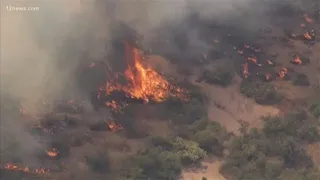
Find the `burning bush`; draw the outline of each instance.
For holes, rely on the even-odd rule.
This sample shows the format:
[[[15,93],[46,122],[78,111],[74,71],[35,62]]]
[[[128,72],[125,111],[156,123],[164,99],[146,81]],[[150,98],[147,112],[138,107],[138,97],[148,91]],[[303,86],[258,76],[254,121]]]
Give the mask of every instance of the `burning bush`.
[[[98,153],[95,155],[89,156],[85,156],[85,161],[86,159],[87,164],[92,170],[96,172],[103,173],[108,172],[108,171],[110,168],[110,161],[107,153]]]
[[[271,84],[264,83],[256,81],[255,82],[251,82],[247,80],[243,80],[241,83],[240,88],[240,92],[242,93],[246,96],[250,98],[253,98],[257,103],[265,105],[272,105],[277,103],[280,102],[280,101],[282,97],[281,96],[275,89]]]
[[[56,156],[54,157],[59,158],[63,158],[68,157],[70,153],[70,149],[68,141],[65,139],[56,138],[51,144],[51,148],[48,150],[50,150],[54,149],[56,153],[57,152],[58,152]]]
[[[304,74],[298,74],[295,78],[293,82],[294,85],[301,86],[309,86],[310,84],[310,83],[307,76]]]

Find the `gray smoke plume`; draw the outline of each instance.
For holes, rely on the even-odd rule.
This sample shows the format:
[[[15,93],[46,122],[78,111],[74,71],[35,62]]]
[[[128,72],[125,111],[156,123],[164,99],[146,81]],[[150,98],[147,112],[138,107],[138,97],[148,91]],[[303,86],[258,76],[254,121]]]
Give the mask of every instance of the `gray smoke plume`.
[[[73,98],[86,99],[88,95],[77,86],[78,71],[79,67],[83,67],[94,61],[110,61],[111,55],[116,50],[111,42],[122,33],[124,26],[143,36],[140,42],[146,46],[160,39],[185,34],[186,40],[184,53],[194,51],[201,52],[207,49],[207,43],[200,36],[192,23],[186,23],[188,18],[193,15],[204,21],[237,27],[248,30],[256,29],[269,22],[266,14],[271,9],[266,4],[275,3],[276,6],[279,2],[268,0],[263,1],[253,0],[206,0],[202,1],[188,0],[110,0],[106,1],[64,0],[47,1],[33,0],[26,1],[22,0],[12,1],[1,1],[1,118],[1,153],[4,157],[14,143],[15,154],[30,155],[41,146],[38,142],[39,138],[32,135],[26,129],[27,122],[22,122],[19,116],[19,108],[23,107],[27,114],[35,116],[41,112],[42,101],[51,101],[63,98]],[[16,7],[39,7],[37,11],[25,11],[11,10]],[[177,44],[168,44],[172,51],[180,51]],[[297,1],[282,1],[281,4],[294,4],[300,6]]]

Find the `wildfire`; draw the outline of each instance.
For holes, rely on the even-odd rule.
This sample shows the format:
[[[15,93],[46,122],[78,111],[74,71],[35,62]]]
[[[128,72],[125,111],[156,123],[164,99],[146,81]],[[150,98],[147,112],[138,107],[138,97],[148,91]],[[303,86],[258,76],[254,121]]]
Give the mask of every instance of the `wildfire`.
[[[282,68],[279,72],[280,73],[278,73],[280,78],[283,79],[287,73],[287,69],[286,68]]]
[[[291,61],[293,64],[297,64],[298,65],[302,64],[302,61],[298,55],[294,55],[293,60]]]
[[[265,76],[265,80],[267,81],[271,81],[271,77],[272,78],[270,73],[266,73]]]
[[[121,85],[116,83],[108,82],[107,81],[105,90],[107,95],[114,91],[121,91],[125,92],[128,97],[135,99],[140,99],[145,102],[149,102],[151,100],[157,102],[162,102],[170,96],[178,97],[182,100],[186,100],[188,99],[185,91],[176,87],[174,87],[167,81],[158,73],[152,69],[144,66],[141,62],[143,58],[138,52],[136,48],[132,47],[127,43],[125,43],[125,55],[127,63],[127,68],[124,73],[125,78],[128,82],[127,85]],[[116,103],[107,102],[107,106],[114,108]]]
[[[309,16],[308,14],[304,14],[303,16],[306,22],[310,23],[314,22],[313,21]]]
[[[243,64],[243,74],[244,78],[247,78],[248,76],[248,63],[244,63],[246,64]]]
[[[123,129],[123,127],[119,125],[118,125],[112,121],[108,121],[107,124],[110,131],[113,132]]]
[[[253,62],[251,63],[257,64],[257,59],[253,57],[248,57],[247,60]]]
[[[59,152],[54,148],[53,148],[49,150],[46,150],[46,154],[50,157],[56,157],[57,156]]]
[[[33,170],[28,168],[27,166],[21,167],[23,166],[19,166],[15,164],[10,163],[6,163],[4,166],[4,169],[15,171],[17,171],[29,173],[44,174],[48,173],[48,170],[42,169],[44,168],[33,169]]]
[[[304,34],[304,38],[307,40],[312,40],[312,38],[308,32],[307,32],[305,33]]]

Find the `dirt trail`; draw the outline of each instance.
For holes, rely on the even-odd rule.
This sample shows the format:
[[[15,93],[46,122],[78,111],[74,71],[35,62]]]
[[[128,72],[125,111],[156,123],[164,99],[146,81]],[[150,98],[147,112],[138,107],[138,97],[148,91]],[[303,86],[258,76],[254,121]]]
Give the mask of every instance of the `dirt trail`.
[[[274,115],[278,114],[280,112],[277,108],[270,106],[265,106],[259,105],[252,100],[249,99],[240,94],[239,87],[239,83],[236,83],[229,87],[225,88],[217,86],[213,86],[205,83],[198,83],[194,80],[198,77],[190,77],[190,81],[201,88],[205,94],[209,97],[208,116],[210,120],[218,122],[227,129],[227,131],[237,134],[240,127],[240,120],[244,121],[248,123],[250,127],[261,127],[261,116]],[[199,180],[203,177],[206,177],[210,180],[225,180],[225,178],[219,173],[219,169],[222,162],[218,160],[214,162],[203,162],[203,165],[208,167],[202,171],[198,172],[185,170],[182,174],[182,179],[187,180]],[[149,56],[149,65],[161,69],[163,73],[171,75],[177,75],[175,66],[168,64],[168,61],[158,56]],[[234,82],[241,82],[239,78]]]

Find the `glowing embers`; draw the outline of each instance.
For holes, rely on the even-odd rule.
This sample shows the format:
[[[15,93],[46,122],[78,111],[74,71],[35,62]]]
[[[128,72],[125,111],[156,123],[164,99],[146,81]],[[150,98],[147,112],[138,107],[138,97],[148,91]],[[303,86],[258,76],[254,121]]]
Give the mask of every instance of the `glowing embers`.
[[[119,125],[112,121],[107,121],[107,126],[109,131],[114,132],[118,131],[124,128],[120,125]]]
[[[313,21],[309,16],[308,14],[304,14],[303,16],[304,20],[308,23],[312,23]]]
[[[33,169],[26,166],[22,166],[17,164],[9,163],[7,163],[1,168],[4,169],[11,171],[18,171],[27,173],[44,174],[48,173],[50,171],[43,168],[37,168]]]
[[[291,63],[297,65],[304,65],[309,63],[310,61],[310,59],[302,56],[301,55],[293,54],[292,57]]]
[[[57,149],[53,148],[52,149],[46,150],[47,157],[48,156],[52,158],[55,157],[57,157],[57,156],[59,153]]]
[[[278,74],[281,79],[283,79],[286,75],[288,71],[287,68],[282,68],[279,72]]]

